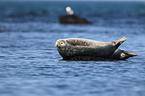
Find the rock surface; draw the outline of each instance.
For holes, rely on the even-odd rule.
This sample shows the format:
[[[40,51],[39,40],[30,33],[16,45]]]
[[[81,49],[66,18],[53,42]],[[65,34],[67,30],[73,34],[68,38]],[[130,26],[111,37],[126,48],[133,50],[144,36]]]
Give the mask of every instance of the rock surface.
[[[91,22],[85,19],[75,15],[63,15],[65,16],[60,16],[59,19],[59,23],[64,24],[93,24]]]

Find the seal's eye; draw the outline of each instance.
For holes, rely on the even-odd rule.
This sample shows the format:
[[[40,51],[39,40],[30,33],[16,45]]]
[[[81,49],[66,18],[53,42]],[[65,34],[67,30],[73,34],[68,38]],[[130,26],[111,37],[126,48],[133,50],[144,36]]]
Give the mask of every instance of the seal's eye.
[[[66,47],[66,44],[64,42],[60,42],[60,46],[62,47]]]
[[[60,44],[64,44],[62,41]]]

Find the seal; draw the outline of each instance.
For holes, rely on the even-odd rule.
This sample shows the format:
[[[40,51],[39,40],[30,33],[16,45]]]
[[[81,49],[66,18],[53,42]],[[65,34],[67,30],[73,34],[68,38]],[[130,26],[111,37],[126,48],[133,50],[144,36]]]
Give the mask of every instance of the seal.
[[[88,39],[76,38],[61,39],[57,40],[55,46],[56,46],[59,53],[63,58],[64,60],[68,60],[74,57],[88,57],[103,58],[107,58],[111,57],[117,48],[126,40],[128,39],[124,37],[122,39],[114,41],[108,42],[101,42]]]
[[[70,60],[79,61],[93,61],[91,60],[96,61],[110,61],[121,60],[125,60],[131,57],[138,56],[137,54],[125,51],[120,49],[116,49],[116,50],[111,57],[107,58],[98,57],[86,56],[75,56],[71,58],[70,59]]]
[[[131,57],[138,56],[137,54],[129,52],[119,49],[117,49],[109,59],[116,60],[125,60]]]

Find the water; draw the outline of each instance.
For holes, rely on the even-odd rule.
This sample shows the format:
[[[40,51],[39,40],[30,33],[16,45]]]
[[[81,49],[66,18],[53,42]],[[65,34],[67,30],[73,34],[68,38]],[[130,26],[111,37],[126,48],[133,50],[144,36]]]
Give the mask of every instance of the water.
[[[0,96],[68,96],[130,96],[145,96],[145,67],[144,63],[145,59],[145,37],[145,2],[65,2],[45,2],[47,1],[39,2],[4,2],[0,2],[0,47]],[[58,54],[57,50],[54,45],[57,39],[64,38],[86,38],[94,40],[107,42],[119,39],[123,37],[127,37],[129,39],[123,43],[119,48],[125,50],[140,55],[129,59],[125,61],[62,61],[62,57]],[[64,9],[66,5],[72,6],[76,14],[89,20],[94,23],[91,25],[63,25],[58,23],[58,17],[65,14]]]

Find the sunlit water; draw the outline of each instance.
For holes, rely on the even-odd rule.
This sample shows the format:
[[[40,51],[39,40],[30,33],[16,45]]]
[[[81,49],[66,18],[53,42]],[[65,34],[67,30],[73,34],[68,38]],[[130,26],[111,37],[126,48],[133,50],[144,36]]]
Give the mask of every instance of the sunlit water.
[[[144,96],[145,94],[145,35],[145,2],[77,2],[0,2],[0,32],[1,30],[0,37],[0,96]],[[125,50],[140,55],[129,59],[125,61],[62,61],[62,58],[57,51],[56,47],[54,46],[57,39],[64,38],[73,38],[85,38],[104,42],[116,40],[125,37],[129,38],[118,48]],[[65,14],[64,10],[66,5],[72,6],[72,8],[76,14],[89,20],[94,23],[91,25],[62,25],[58,23],[58,17]]]

